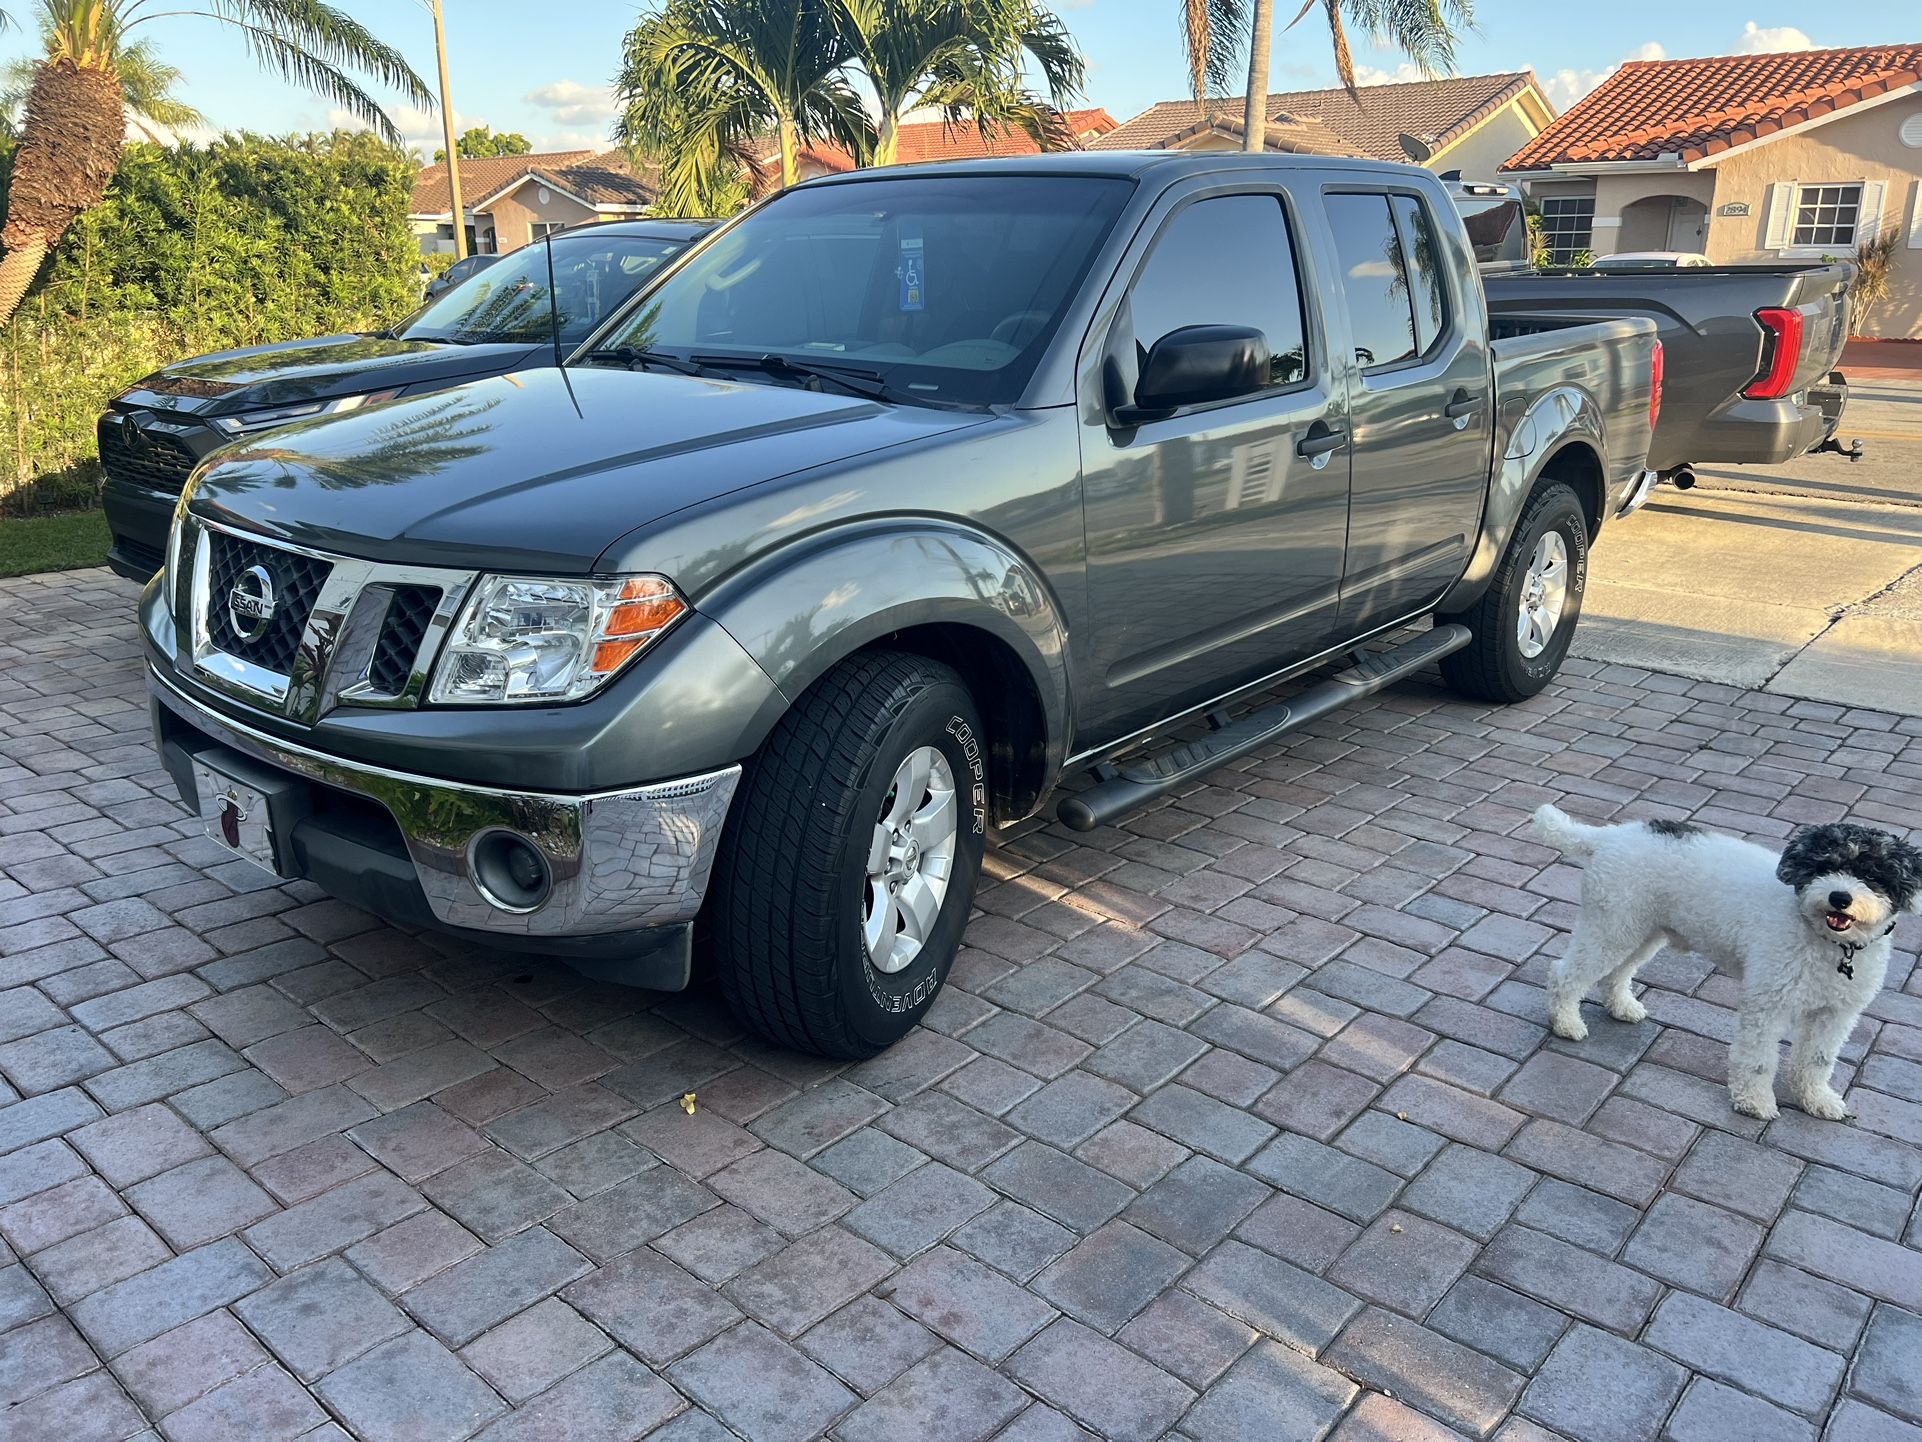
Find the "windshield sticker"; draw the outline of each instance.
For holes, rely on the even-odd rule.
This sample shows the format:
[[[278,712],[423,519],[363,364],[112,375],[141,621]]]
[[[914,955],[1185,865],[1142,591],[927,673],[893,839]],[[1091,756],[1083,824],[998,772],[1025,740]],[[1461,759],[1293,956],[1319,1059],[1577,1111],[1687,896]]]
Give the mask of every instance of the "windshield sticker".
[[[899,310],[903,312],[919,312],[925,309],[925,283],[923,238],[918,234],[903,234],[899,239],[900,261],[899,265],[900,291]]]

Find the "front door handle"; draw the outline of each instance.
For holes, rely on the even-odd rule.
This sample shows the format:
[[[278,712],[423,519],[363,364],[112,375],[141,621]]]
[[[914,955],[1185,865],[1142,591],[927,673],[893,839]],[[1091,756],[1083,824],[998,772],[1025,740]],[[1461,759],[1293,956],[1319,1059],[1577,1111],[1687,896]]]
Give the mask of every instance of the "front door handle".
[[[1315,469],[1321,469],[1327,465],[1329,457],[1348,442],[1348,433],[1345,427],[1318,420],[1312,425],[1295,447],[1298,457],[1309,460]]]
[[[1443,413],[1445,418],[1458,422],[1458,426],[1481,409],[1484,397],[1478,393],[1472,393],[1463,388],[1458,388],[1448,403],[1444,406]]]

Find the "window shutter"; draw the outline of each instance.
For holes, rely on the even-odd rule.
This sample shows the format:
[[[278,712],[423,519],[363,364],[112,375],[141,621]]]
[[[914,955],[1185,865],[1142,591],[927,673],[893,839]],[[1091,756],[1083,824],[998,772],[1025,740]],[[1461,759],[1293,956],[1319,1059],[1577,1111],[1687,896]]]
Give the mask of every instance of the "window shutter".
[[[1916,185],[1912,206],[1908,237],[1908,248],[1914,250],[1922,250],[1922,181]]]
[[[1882,182],[1863,182],[1856,232],[1856,244],[1879,237],[1882,231],[1882,217],[1886,187]]]
[[[1797,186],[1795,182],[1777,182],[1770,186],[1767,209],[1764,249],[1779,253],[1789,248],[1792,232]]]

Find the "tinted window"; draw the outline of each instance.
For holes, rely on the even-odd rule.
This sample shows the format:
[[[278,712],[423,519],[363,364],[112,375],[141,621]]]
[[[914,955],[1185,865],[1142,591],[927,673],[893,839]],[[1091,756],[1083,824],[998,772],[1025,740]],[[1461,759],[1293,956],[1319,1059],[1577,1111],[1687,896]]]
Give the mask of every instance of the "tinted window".
[[[1425,206],[1413,196],[1395,196],[1392,203],[1411,270],[1414,310],[1419,349],[1424,355],[1430,350],[1446,326],[1446,300],[1436,236]]]
[[[772,353],[797,361],[878,375],[904,397],[967,404],[1011,403],[1019,397],[1132,187],[1128,181],[1088,177],[971,176],[959,171],[943,177],[877,178],[800,188],[782,195],[730,227],[647,296],[645,304],[600,344],[660,350],[722,369],[731,356],[754,362]],[[739,378],[751,382],[793,384],[744,368]]]
[[[546,242],[536,241],[503,257],[491,258],[471,281],[444,292],[403,328],[405,338],[463,342],[540,342],[550,339],[557,320],[562,345],[577,344],[642,284],[664,260],[685,247],[685,241],[625,234],[595,234],[590,230]],[[553,314],[549,302],[549,245],[552,249]]]
[[[1527,227],[1522,203],[1512,199],[1457,196],[1455,202],[1464,222],[1478,265],[1521,265],[1528,261]]]
[[[1326,211],[1334,237],[1357,359],[1365,370],[1411,359],[1417,352],[1406,261],[1385,194],[1340,194],[1326,196]]]
[[[1143,358],[1159,338],[1186,325],[1218,324],[1253,325],[1265,333],[1273,360],[1273,380],[1283,385],[1305,377],[1304,324],[1293,250],[1285,214],[1278,197],[1238,196],[1199,201],[1176,214],[1162,232],[1129,295],[1138,357]]]

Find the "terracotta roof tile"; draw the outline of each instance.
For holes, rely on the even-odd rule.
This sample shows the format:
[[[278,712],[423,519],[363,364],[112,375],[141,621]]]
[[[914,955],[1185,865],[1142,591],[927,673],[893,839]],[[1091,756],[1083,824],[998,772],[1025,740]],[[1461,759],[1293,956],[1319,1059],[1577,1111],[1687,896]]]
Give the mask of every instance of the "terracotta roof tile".
[[[1627,63],[1501,166],[1506,171],[1539,169],[1554,165],[1658,159],[1668,154],[1695,161],[1922,80],[1922,43]]]
[[[496,191],[513,179],[537,168],[563,167],[591,158],[592,150],[569,151],[461,160],[460,169],[464,204]],[[424,167],[416,176],[410,212],[419,215],[446,215],[451,209],[451,198],[445,161]]]
[[[1404,132],[1422,136],[1437,148],[1455,139],[1535,82],[1532,72],[1524,71],[1399,83],[1364,87],[1359,101],[1342,88],[1269,94],[1266,109],[1271,122],[1279,116],[1320,123],[1357,153],[1377,159],[1407,161],[1399,138]],[[1161,148],[1172,137],[1223,111],[1239,117],[1243,105],[1239,97],[1161,102],[1091,143],[1093,149]]]
[[[897,163],[905,164],[980,157],[1039,154],[1040,148],[1024,130],[984,131],[971,124],[948,125],[939,121],[909,123],[900,127],[897,139]],[[1087,146],[1089,142],[1116,129],[1118,122],[1104,109],[1097,108],[1061,112],[1062,121],[1079,146]]]
[[[461,160],[460,169],[464,204],[469,207],[529,174],[535,174],[592,204],[645,205],[654,200],[656,191],[645,176],[636,176],[624,152],[618,148],[598,152],[583,150]],[[417,215],[446,215],[451,205],[445,162],[424,167],[416,177],[410,211]]]

